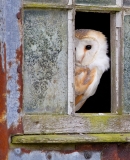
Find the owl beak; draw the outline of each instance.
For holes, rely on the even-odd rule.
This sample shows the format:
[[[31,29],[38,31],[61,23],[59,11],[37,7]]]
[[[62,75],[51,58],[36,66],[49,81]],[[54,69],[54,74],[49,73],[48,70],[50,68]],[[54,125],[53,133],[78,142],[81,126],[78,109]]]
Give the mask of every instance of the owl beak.
[[[76,63],[81,66],[82,64],[82,60],[83,62],[84,54],[81,58],[80,56],[78,60],[76,60]]]

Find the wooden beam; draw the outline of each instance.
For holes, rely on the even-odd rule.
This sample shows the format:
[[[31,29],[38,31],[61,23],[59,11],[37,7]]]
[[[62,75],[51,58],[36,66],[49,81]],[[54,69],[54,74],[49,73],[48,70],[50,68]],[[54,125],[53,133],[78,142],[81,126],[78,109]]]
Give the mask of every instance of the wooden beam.
[[[95,5],[97,6],[89,5],[76,5],[75,7],[76,11],[92,12],[94,12],[94,11],[107,13],[112,12],[117,12],[121,11],[121,7],[116,5],[112,6],[111,5],[105,6],[103,6],[99,5],[101,6]]]
[[[58,4],[44,3],[25,3],[24,2],[23,7],[29,9],[33,8],[36,9],[36,8],[41,9],[50,9],[48,8],[53,9],[73,9],[72,5],[66,5]]]
[[[130,132],[130,115],[124,115],[104,114],[76,114],[74,115],[27,115],[23,116],[23,122],[24,134],[61,134],[59,133],[64,134],[69,133],[71,134],[82,133],[126,133]]]
[[[97,142],[130,142],[130,134],[81,134],[83,135],[78,134],[76,135],[29,135],[13,136],[12,139],[12,143],[16,144],[18,143],[22,143],[26,144],[31,143],[35,144],[36,143],[67,143],[71,144],[72,143],[78,143]]]

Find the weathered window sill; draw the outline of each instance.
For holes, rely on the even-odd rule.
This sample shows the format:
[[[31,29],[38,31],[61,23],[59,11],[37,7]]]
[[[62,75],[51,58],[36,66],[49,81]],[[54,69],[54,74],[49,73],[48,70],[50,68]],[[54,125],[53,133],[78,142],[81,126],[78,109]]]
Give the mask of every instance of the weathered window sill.
[[[77,114],[73,115],[27,115],[23,116],[23,126],[24,134],[30,135],[32,134],[36,135],[37,134],[78,134],[108,134],[112,133],[116,134],[123,133],[130,133],[130,115],[125,115],[107,114]]]
[[[35,8],[42,9],[47,9],[45,8],[49,9],[47,8],[54,9],[73,9],[72,5],[68,5],[58,4],[50,4],[44,3],[46,4],[42,3],[24,3],[23,6],[25,8],[33,8],[37,9]]]
[[[17,135],[12,137],[12,143],[15,144],[21,143],[26,144],[31,143],[35,144],[36,143],[67,143],[88,143],[107,142],[130,142],[130,135],[129,133],[127,134],[80,134],[74,135],[76,134],[68,135]]]
[[[96,6],[90,5],[76,5],[75,7],[77,11],[94,11],[109,12],[116,12],[121,11],[121,7],[116,5],[110,6],[112,5],[104,6],[100,6],[96,5],[98,6],[94,5]]]

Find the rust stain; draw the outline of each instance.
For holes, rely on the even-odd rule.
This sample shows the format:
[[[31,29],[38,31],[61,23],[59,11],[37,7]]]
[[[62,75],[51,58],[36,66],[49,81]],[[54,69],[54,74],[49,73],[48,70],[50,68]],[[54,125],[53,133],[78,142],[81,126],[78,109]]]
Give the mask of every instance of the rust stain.
[[[21,9],[16,15],[17,19],[21,19]]]
[[[22,67],[19,65],[17,68],[17,72],[20,73],[22,72]]]
[[[16,16],[18,20],[19,31],[21,40],[22,43],[23,32],[22,25],[22,9],[20,9],[20,10],[16,15]]]
[[[18,101],[19,99],[19,109],[18,107],[17,111],[19,115],[22,111],[23,101],[23,86],[22,71],[22,55],[23,57],[22,44],[16,51],[16,62],[18,65],[17,71],[18,77],[17,83],[19,87],[18,90],[20,94]],[[11,126],[9,130],[9,134],[12,135],[18,134],[19,133],[23,133],[23,130],[22,117],[19,116],[18,124],[17,127]],[[21,8],[20,10],[16,15],[16,16],[18,20],[19,31],[21,40],[22,43],[22,19]],[[11,63],[10,66],[12,65]]]
[[[12,76],[8,76],[8,80],[12,79]]]
[[[22,110],[22,100],[23,88],[22,73],[22,54],[23,56],[22,51],[22,44],[16,51],[16,62],[18,65],[17,71],[18,77],[17,83],[19,87],[19,89],[18,90],[20,94],[19,99],[19,108],[17,110],[18,114],[20,114]],[[8,131],[9,135],[15,135],[13,134],[23,133],[23,130],[22,119],[19,115],[18,125],[14,127],[15,126],[11,126]],[[22,24],[21,26],[22,22],[21,14],[21,10],[20,8],[20,12],[17,13],[16,16],[18,19],[18,24],[20,33],[21,41],[22,43]],[[9,62],[9,67],[13,66],[12,65],[12,62]],[[11,76],[7,78],[9,79],[13,78],[11,77]],[[10,93],[9,89],[7,92],[8,93]]]
[[[105,160],[113,160],[111,159],[115,160],[119,160],[118,156],[117,145],[118,144],[105,144],[104,148],[103,146],[102,155],[102,159]]]
[[[11,65],[12,67],[12,62],[9,62],[8,64],[10,69]]]
[[[118,148],[117,146],[118,150],[119,160],[129,160],[130,158],[130,143],[125,143],[123,144],[117,144]]]
[[[6,63],[4,63],[5,72],[4,70],[3,72],[2,63],[2,58],[0,55],[0,160],[5,160],[7,159],[8,151],[8,133],[6,120],[5,116],[6,118],[6,96],[2,96],[5,95],[6,91]],[[4,43],[4,62],[6,62],[6,46]]]
[[[76,145],[76,150],[79,151],[94,151],[92,152],[96,151],[101,152],[101,159],[104,160],[120,160],[118,156],[117,144],[115,143],[104,143],[106,144],[102,143],[98,143],[94,144],[84,144]]]
[[[97,143],[93,145],[94,144],[89,143],[91,144],[87,143],[89,144],[77,144],[75,148],[76,148],[77,151],[87,150],[94,151],[92,150],[97,151],[99,151],[103,149],[104,148],[104,144],[100,143],[97,144]]]
[[[22,72],[22,57],[23,53],[22,48],[22,44],[19,49],[16,51],[17,55],[17,59],[19,62],[19,66],[20,70],[19,68],[20,72],[18,72],[18,81],[17,82],[19,86],[19,90],[20,94],[19,101],[20,105],[19,109],[22,110],[23,102],[23,85]]]
[[[31,152],[31,150],[23,148],[21,149],[22,153],[25,153],[30,154]]]
[[[11,135],[22,134],[23,133],[23,129],[22,118],[19,118],[17,127],[14,127],[13,125],[9,128],[8,132],[11,137]]]
[[[20,95],[18,101],[19,99],[19,109],[18,107],[17,111],[19,115],[22,111],[23,101],[23,85],[22,72],[17,72],[18,76],[18,78],[17,83],[19,87],[18,92],[19,90]],[[11,126],[9,130],[9,134],[12,135],[14,135],[19,133],[23,133],[23,130],[22,117],[18,116],[20,117],[18,121],[18,125],[14,127],[15,126]],[[22,48],[22,44],[16,51],[17,56],[16,59],[18,64],[18,68],[22,68],[22,54],[23,56]]]
[[[7,94],[10,94],[10,90],[7,90]]]

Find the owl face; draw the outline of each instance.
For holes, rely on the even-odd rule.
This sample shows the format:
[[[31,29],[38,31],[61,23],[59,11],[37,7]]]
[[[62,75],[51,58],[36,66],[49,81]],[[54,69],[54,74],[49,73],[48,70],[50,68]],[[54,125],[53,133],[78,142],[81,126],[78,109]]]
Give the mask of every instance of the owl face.
[[[83,39],[78,39],[77,37],[75,41],[76,51],[76,65],[81,66],[86,66],[90,64],[90,62],[91,64],[93,60],[97,53],[99,49],[99,44],[97,40],[95,38],[91,37],[87,37]]]
[[[104,61],[104,63],[106,58],[107,48],[107,43],[106,38],[101,32],[93,30],[82,29],[80,30],[76,30],[75,33],[75,45],[76,49],[75,53],[76,59],[76,64],[77,66],[86,67],[92,65],[90,64],[98,66],[103,63],[101,62]]]

